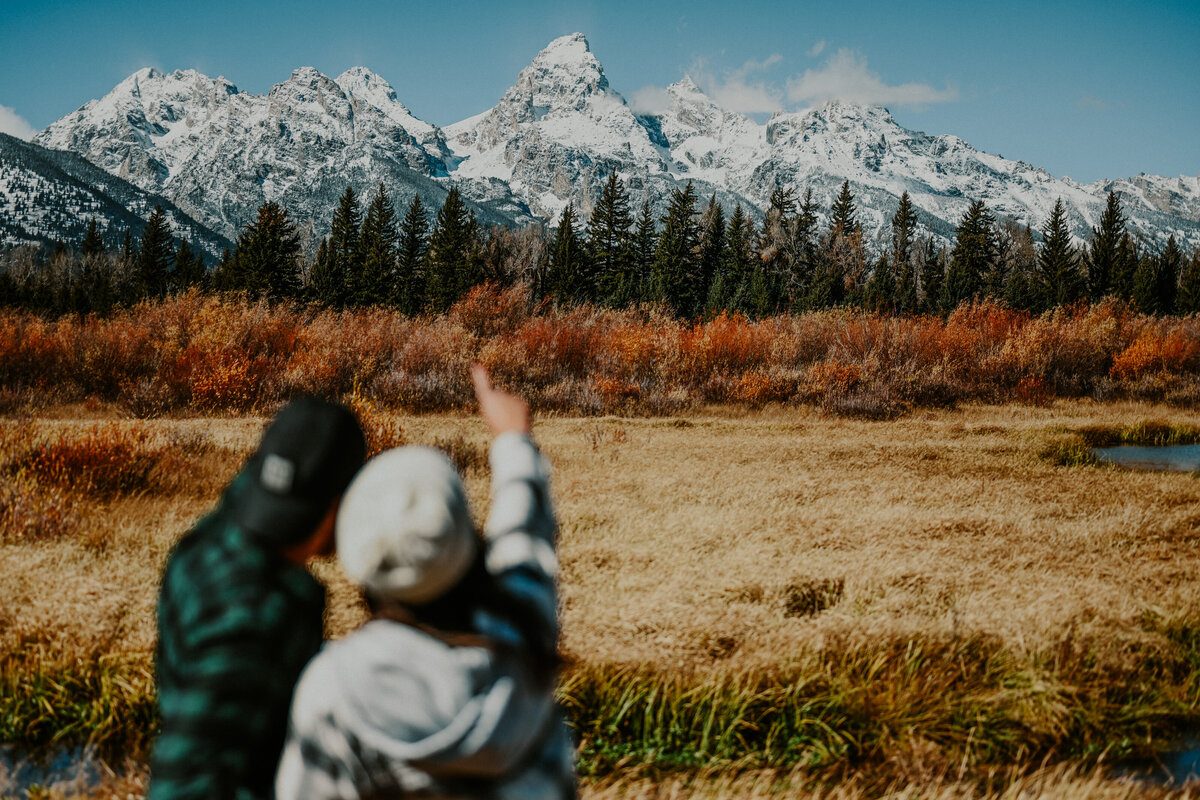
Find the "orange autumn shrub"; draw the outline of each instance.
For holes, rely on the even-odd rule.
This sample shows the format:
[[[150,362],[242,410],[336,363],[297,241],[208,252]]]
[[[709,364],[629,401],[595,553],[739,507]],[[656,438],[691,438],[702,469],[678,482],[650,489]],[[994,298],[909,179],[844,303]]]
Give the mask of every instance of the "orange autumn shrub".
[[[622,319],[608,329],[598,347],[604,357],[602,367],[607,372],[628,380],[633,380],[649,378],[676,344],[674,337],[660,324],[648,321]]]
[[[1041,402],[1061,396],[1132,396],[1188,402],[1200,368],[1200,318],[1153,318],[1117,301],[1075,305],[1035,316],[986,300],[964,304],[946,317],[906,317],[842,308],[752,321],[737,313],[723,313],[706,321],[680,321],[656,305],[614,310],[584,305],[561,308],[530,303],[527,288],[484,285],[469,292],[446,315],[410,317],[382,308],[335,311],[206,296],[194,292],[116,312],[109,318],[67,316],[53,321],[15,310],[0,310],[0,392],[8,406],[70,401],[116,402],[134,416],[153,416],[184,409],[219,412],[271,411],[279,402],[303,392],[341,399],[354,392],[381,406],[420,412],[468,408],[473,398],[466,370],[473,360],[484,362],[500,385],[525,394],[536,407],[571,413],[671,413],[701,403],[814,402],[838,412],[884,416],[906,406],[949,405],[965,400]]]
[[[5,477],[0,484],[0,543],[18,543],[35,540],[53,540],[74,534],[79,527],[80,515],[64,487],[44,484],[23,473]]]
[[[150,475],[164,448],[150,443],[146,430],[111,424],[97,424],[79,431],[67,431],[38,442],[26,442],[26,452],[16,454],[7,465],[7,471],[23,474],[40,483],[56,486],[69,491],[106,497],[145,489]]]
[[[760,370],[750,370],[742,373],[731,382],[728,393],[728,399],[735,402],[757,407],[769,402],[785,402],[796,392],[796,383],[781,376],[773,376]]]
[[[859,385],[863,378],[863,371],[859,365],[830,360],[821,362],[811,367],[806,377],[806,381],[811,392],[819,396],[829,396],[844,395]]]
[[[728,373],[745,371],[763,365],[770,352],[769,343],[769,328],[749,321],[743,314],[723,312],[707,322],[699,322],[680,337],[678,361],[680,370],[685,379],[698,381],[714,372]]]
[[[266,360],[262,357],[253,359],[242,351],[232,348],[205,353],[203,359],[193,368],[191,386],[191,402],[198,408],[208,410],[225,410],[242,411],[251,407],[258,398]]]
[[[633,381],[618,377],[595,377],[592,382],[595,390],[607,407],[618,406],[628,401],[635,400],[641,395],[641,386]]]
[[[489,281],[474,287],[451,307],[447,316],[450,322],[461,326],[473,335],[484,338],[493,337],[516,330],[529,318],[531,311],[528,287],[523,285],[503,288],[498,284]]]
[[[1115,380],[1135,380],[1150,373],[1176,373],[1196,371],[1200,357],[1200,341],[1180,329],[1164,330],[1148,327],[1127,347],[1114,357],[1110,373]]]

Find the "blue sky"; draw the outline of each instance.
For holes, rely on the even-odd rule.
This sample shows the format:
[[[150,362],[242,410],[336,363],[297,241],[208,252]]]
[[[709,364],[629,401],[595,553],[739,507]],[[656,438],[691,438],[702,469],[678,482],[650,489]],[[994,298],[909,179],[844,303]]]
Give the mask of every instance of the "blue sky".
[[[1076,2],[908,3],[698,2],[532,2],[517,4],[454,2],[345,2],[237,3],[34,2],[0,0],[0,130],[27,134],[101,95],[142,65],[167,70],[189,68],[227,77],[243,90],[262,94],[300,65],[311,65],[334,77],[348,67],[363,64],[390,81],[401,99],[418,117],[443,125],[490,108],[543,45],[560,35],[582,30],[616,90],[632,101],[651,102],[656,90],[688,74],[725,104],[762,118],[773,109],[802,109],[832,94],[887,105],[900,124],[913,129],[958,135],[979,149],[1021,159],[1084,182],[1145,172],[1174,176],[1200,174],[1200,2]]]

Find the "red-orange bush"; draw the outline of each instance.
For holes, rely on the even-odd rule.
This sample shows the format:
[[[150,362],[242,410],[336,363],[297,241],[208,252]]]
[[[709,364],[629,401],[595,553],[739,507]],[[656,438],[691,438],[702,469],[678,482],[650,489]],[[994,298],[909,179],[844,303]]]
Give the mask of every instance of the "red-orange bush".
[[[832,360],[819,363],[810,368],[807,375],[807,381],[812,391],[819,395],[826,396],[844,395],[859,385],[863,378],[861,366]]]
[[[699,380],[715,371],[727,372],[741,372],[763,365],[770,352],[769,330],[760,324],[751,322],[739,313],[729,314],[723,310],[718,316],[705,323],[697,323],[680,338],[679,366],[689,378]]]
[[[154,465],[162,454],[162,448],[151,444],[144,430],[121,425],[106,424],[92,426],[79,431],[66,431],[41,442],[30,442],[26,453],[17,455],[8,465],[9,471],[20,471],[39,482],[86,494],[110,496],[144,489]]]
[[[773,377],[761,371],[746,371],[732,381],[728,394],[730,400],[756,407],[769,402],[780,402],[788,400],[795,392],[795,383],[780,377]]]
[[[493,282],[486,282],[473,288],[451,307],[447,317],[451,323],[460,325],[473,335],[480,337],[492,337],[515,330],[530,317],[530,304],[528,287],[522,285],[504,288]]]
[[[853,413],[882,414],[913,405],[948,405],[964,400],[1041,402],[1059,396],[1189,397],[1200,365],[1200,318],[1149,318],[1116,301],[1062,308],[1036,317],[987,301],[965,304],[946,317],[898,317],[844,308],[754,321],[726,312],[706,322],[681,322],[654,305],[618,311],[585,306],[531,308],[525,288],[476,287],[444,316],[411,318],[383,309],[333,312],[188,294],[122,311],[107,319],[67,317],[51,322],[20,311],[0,310],[0,390],[7,407],[93,397],[99,402],[119,401],[132,414],[145,417],[190,407],[213,411],[266,410],[300,391],[341,398],[354,391],[375,403],[419,412],[468,407],[473,399],[466,369],[473,360],[483,361],[500,384],[523,393],[538,407],[570,412],[672,413],[699,402],[726,402],[753,405],[792,398],[825,404],[836,396]]]
[[[251,407],[258,397],[260,384],[267,362],[267,358],[251,359],[245,352],[231,348],[208,353],[192,370],[191,397],[193,403],[197,408],[214,410],[221,409],[240,411]]]
[[[1195,370],[1200,349],[1200,342],[1179,330],[1163,331],[1147,328],[1126,348],[1114,357],[1110,375],[1117,380],[1134,380],[1152,372],[1173,373]]]

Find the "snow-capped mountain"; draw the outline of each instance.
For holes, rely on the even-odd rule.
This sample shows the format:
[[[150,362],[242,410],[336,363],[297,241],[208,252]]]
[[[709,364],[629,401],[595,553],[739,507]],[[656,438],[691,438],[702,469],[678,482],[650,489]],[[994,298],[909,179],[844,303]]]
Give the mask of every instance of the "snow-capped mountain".
[[[264,200],[277,200],[316,237],[327,232],[334,204],[348,183],[367,198],[382,181],[401,205],[415,194],[436,209],[452,184],[460,187],[482,221],[521,224],[537,216],[553,224],[569,201],[586,218],[610,169],[618,170],[636,206],[646,199],[663,210],[672,190],[691,180],[701,200],[714,193],[728,211],[738,202],[760,217],[774,188],[811,189],[817,202],[827,210],[843,180],[849,180],[868,236],[884,242],[901,192],[909,191],[923,227],[946,242],[971,200],[983,200],[994,213],[1040,229],[1058,197],[1064,199],[1075,235],[1084,240],[1098,221],[1108,190],[1119,192],[1131,228],[1161,242],[1170,232],[1191,246],[1200,245],[1200,178],[1145,176],[1083,185],[1029,164],[983,153],[953,135],[935,136],[902,128],[885,108],[833,102],[805,111],[778,113],[763,124],[720,107],[688,77],[669,87],[655,112],[638,114],[610,84],[584,36],[578,33],[553,40],[519,75],[493,108],[443,129],[414,117],[384,79],[359,66],[332,80],[311,68],[299,69],[263,97],[241,92],[227,80],[184,70],[167,75],[144,69],[39,134],[39,144],[73,151],[148,191],[160,192],[221,233],[232,237]]]
[[[165,194],[194,216],[229,237],[234,237],[264,201],[278,201],[311,233],[324,234],[339,194],[350,184],[366,200],[382,181],[400,208],[416,194],[436,209],[443,201],[448,187],[434,178],[446,175],[446,147],[440,130],[415,118],[397,99],[389,83],[363,68],[351,69],[334,81],[311,67],[303,67],[262,96],[241,92],[223,76],[214,79],[192,70],[164,74],[150,68],[137,71],[100,100],[94,100],[48,127],[34,139],[43,146],[75,152],[147,191]],[[500,210],[480,206],[476,211],[484,221],[512,221],[523,209]]]
[[[163,207],[174,233],[204,251],[212,263],[230,242],[190,217],[165,198],[144,191],[100,168],[74,153],[52,150],[0,133],[0,247],[28,244],[50,244],[59,240],[71,245],[80,244],[90,220],[95,219],[109,247],[118,247],[128,229],[138,238],[147,220],[158,204]]]

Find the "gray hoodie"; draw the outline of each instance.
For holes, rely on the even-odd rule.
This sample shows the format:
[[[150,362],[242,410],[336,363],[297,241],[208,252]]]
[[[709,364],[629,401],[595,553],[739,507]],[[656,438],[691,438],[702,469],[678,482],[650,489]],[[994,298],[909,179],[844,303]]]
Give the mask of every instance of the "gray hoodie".
[[[374,620],[337,642],[328,643],[304,671],[293,698],[289,733],[275,784],[279,800],[368,797],[479,798],[558,800],[575,796],[574,752],[562,713],[553,700],[553,687],[540,680],[525,659],[524,646],[512,628],[482,613],[476,623],[480,640],[452,643],[414,627],[387,620]],[[484,537],[488,540],[487,569],[511,590],[536,602],[548,636],[556,633],[555,595],[554,518],[548,498],[548,467],[527,436],[508,434],[498,437],[492,445],[493,503]]]

